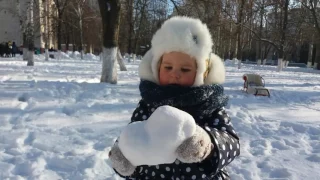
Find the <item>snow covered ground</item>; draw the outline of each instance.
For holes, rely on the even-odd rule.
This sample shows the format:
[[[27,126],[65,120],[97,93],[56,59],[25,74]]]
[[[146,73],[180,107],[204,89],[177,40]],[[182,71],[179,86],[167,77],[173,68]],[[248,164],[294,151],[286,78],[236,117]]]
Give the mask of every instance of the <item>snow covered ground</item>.
[[[138,88],[139,80],[137,69],[139,62],[127,64],[128,71],[119,73],[118,85],[103,84],[99,83],[101,68],[101,61],[93,56],[86,56],[86,60],[73,59],[66,55],[62,60],[52,60],[45,62],[43,56],[36,56],[35,67],[27,67],[25,62],[20,58],[0,58],[0,179],[15,179],[19,180],[36,179],[50,180],[63,179],[75,180],[86,179],[105,179],[109,180],[118,179],[109,165],[108,152],[115,139],[128,122],[135,107],[140,98]],[[300,180],[304,179],[313,180],[320,180],[320,71],[303,68],[287,68],[281,73],[276,72],[276,67],[258,67],[254,65],[244,65],[240,71],[230,63],[227,63],[227,80],[225,84],[225,93],[230,96],[228,111],[233,120],[234,125],[241,138],[241,156],[234,161],[229,167],[231,175],[233,180],[255,180],[280,179]],[[242,74],[253,72],[261,74],[264,78],[267,86],[271,91],[271,98],[263,97],[256,97],[241,92],[243,83]]]

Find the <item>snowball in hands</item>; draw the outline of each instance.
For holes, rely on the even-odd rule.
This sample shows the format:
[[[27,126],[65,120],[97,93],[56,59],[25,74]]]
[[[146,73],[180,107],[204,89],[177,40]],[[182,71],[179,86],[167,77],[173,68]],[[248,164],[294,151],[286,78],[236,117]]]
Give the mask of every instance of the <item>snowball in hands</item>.
[[[154,111],[147,121],[135,122],[128,125],[122,132],[119,139],[119,148],[127,159],[135,166],[144,165],[153,165],[173,163],[177,157],[175,152],[178,146],[185,140],[193,136],[196,130],[196,125],[195,121],[191,115],[174,107],[168,106],[161,106]]]

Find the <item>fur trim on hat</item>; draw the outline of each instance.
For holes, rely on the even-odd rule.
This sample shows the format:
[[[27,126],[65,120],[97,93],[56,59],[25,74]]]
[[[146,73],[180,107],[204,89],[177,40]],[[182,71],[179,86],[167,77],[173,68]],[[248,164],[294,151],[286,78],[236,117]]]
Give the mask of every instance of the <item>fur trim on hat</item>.
[[[206,25],[198,19],[189,18],[187,17],[176,16],[164,22],[160,29],[153,36],[151,49],[145,54],[139,67],[139,75],[141,79],[148,80],[159,84],[158,70],[158,64],[163,54],[175,51],[187,54],[196,59],[197,65],[197,74],[193,86],[199,86],[205,84],[220,84],[224,82],[225,78],[225,71],[223,62],[219,57],[211,52],[212,45],[213,45],[210,33]],[[207,69],[207,65],[206,60],[209,60],[209,71],[208,75],[204,80],[204,74]]]

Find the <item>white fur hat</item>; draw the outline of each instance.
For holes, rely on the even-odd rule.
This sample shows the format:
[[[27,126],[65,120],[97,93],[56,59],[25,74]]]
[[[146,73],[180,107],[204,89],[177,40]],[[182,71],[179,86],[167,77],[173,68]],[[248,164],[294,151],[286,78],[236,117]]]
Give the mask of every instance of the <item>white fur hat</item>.
[[[220,84],[224,82],[225,78],[225,69],[222,60],[216,55],[210,52],[213,44],[210,33],[206,25],[202,23],[199,19],[195,19],[187,17],[176,16],[167,20],[155,34],[153,37],[151,49],[145,54],[139,67],[139,75],[141,79],[148,80],[159,84],[158,70],[159,72],[158,62],[163,54],[175,51],[185,53],[196,59],[197,65],[197,74],[193,86],[199,86],[205,84]],[[208,67],[209,70],[208,75],[204,79],[204,74]],[[207,68],[207,64],[206,60],[210,60]]]

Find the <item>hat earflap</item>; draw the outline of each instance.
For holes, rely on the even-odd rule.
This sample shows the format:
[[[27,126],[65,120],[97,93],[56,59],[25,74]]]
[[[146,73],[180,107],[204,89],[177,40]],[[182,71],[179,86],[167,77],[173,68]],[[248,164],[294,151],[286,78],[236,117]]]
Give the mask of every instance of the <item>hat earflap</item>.
[[[220,57],[215,54],[211,53],[210,54],[209,59],[206,60],[207,69],[206,70],[204,73],[204,84],[208,85],[215,84],[220,84],[224,83],[225,79],[225,67],[223,62]]]
[[[153,82],[157,82],[154,78],[154,76],[152,72],[152,63],[153,55],[151,49],[147,51],[147,52],[143,57],[140,63],[139,68],[139,78],[140,76],[143,80],[147,80]]]

